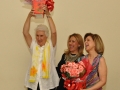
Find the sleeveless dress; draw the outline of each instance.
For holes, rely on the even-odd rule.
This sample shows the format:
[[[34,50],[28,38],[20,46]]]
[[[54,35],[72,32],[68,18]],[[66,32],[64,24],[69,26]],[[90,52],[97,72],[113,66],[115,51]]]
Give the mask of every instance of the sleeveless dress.
[[[89,88],[96,84],[98,81],[99,83],[100,78],[99,77],[98,68],[100,60],[100,58],[103,56],[99,54],[98,53],[97,57],[94,58],[92,65],[93,69],[89,74],[86,80],[86,88]],[[98,90],[102,90],[102,86],[101,88],[97,89]],[[87,58],[88,55],[84,56]]]

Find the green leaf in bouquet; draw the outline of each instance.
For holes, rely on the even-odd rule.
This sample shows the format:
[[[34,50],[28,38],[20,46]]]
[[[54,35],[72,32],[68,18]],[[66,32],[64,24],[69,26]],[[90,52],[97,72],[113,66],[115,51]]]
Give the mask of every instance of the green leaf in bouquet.
[[[71,78],[69,73],[67,72],[65,72],[65,74],[68,79]]]

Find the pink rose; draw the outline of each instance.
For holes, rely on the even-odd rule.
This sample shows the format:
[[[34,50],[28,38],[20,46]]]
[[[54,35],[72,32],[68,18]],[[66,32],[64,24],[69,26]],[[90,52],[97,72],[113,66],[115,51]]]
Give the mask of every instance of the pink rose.
[[[78,67],[80,73],[83,72],[84,69],[83,66],[79,65],[79,69]]]
[[[73,63],[73,68],[77,69],[78,68],[78,64],[77,63]]]
[[[71,67],[73,64],[72,62],[68,62],[67,65]]]

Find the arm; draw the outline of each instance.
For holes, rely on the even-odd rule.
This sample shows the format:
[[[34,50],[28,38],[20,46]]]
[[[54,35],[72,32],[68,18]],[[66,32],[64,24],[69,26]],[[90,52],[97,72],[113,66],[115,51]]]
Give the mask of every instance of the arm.
[[[49,25],[51,33],[51,38],[53,46],[54,48],[56,46],[57,38],[57,34],[55,25],[53,20],[46,6],[44,6],[43,9],[45,10],[45,14],[46,14]]]
[[[33,11],[31,11],[28,15],[26,20],[24,24],[23,30],[23,34],[25,39],[28,46],[30,47],[32,40],[32,38],[29,32],[30,26],[30,22],[31,18],[33,15]]]
[[[104,58],[102,57],[100,60],[98,71],[99,73],[100,81],[96,84],[90,88],[86,89],[82,89],[85,90],[96,90],[105,85],[107,80],[107,66]]]

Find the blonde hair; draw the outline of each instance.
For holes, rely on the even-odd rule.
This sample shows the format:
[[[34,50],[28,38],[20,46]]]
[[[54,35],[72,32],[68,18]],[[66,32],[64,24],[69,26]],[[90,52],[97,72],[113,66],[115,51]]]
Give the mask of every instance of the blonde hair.
[[[67,45],[68,47],[69,40],[71,37],[75,37],[77,41],[80,46],[79,48],[78,46],[78,56],[84,55],[83,54],[84,44],[83,39],[81,35],[76,33],[71,34],[68,38]],[[70,52],[68,48],[66,51],[65,49],[65,54],[68,54],[66,55],[70,54]]]
[[[36,31],[40,30],[43,31],[44,31],[46,36],[49,37],[49,31],[47,26],[42,24],[41,24],[37,26],[35,30]]]
[[[84,37],[84,40],[89,36],[92,38],[95,43],[95,50],[98,54],[102,54],[103,56],[104,50],[104,46],[103,42],[101,38],[98,34],[88,33],[86,33]]]

